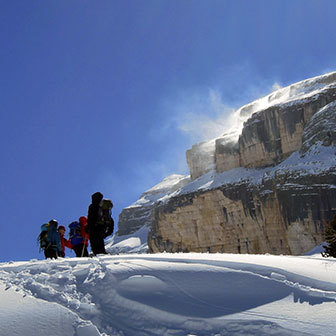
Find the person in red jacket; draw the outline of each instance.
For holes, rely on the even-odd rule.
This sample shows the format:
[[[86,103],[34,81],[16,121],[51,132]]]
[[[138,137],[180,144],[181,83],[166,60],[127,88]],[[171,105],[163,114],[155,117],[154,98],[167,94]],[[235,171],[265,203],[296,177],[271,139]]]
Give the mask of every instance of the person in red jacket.
[[[82,215],[79,219],[79,221],[81,228],[81,235],[83,238],[83,245],[80,247],[82,248],[80,257],[81,256],[88,257],[88,253],[87,246],[88,248],[89,235],[86,231],[87,221],[87,217],[83,216]]]
[[[62,225],[58,227],[58,231],[60,236],[61,245],[62,249],[62,255],[59,256],[64,257],[65,257],[65,247],[69,247],[67,248],[72,249],[73,247],[70,241],[65,238],[64,235],[66,230],[64,226],[62,226]]]
[[[88,236],[85,230],[87,223],[87,219],[85,216],[81,216],[78,221],[74,221],[69,225],[70,233],[69,237],[74,251],[75,251],[76,257],[89,257],[87,248],[88,244]]]
[[[87,218],[84,216],[80,217],[79,217],[78,221],[80,226],[80,232],[81,238],[79,242],[76,241],[76,243],[73,247],[74,250],[76,254],[76,257],[88,257],[89,255],[87,248],[89,244],[89,234],[85,232],[85,230],[87,223]]]

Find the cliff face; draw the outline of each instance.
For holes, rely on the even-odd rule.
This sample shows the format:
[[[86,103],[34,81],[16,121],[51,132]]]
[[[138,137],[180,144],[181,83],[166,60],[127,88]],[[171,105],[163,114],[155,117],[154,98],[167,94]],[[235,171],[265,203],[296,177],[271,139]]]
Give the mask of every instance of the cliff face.
[[[223,161],[235,162],[237,166],[248,167],[262,167],[277,164],[282,161],[295,151],[299,150],[302,145],[302,137],[305,126],[310,120],[315,113],[328,104],[336,99],[336,86],[327,88],[306,100],[301,100],[286,104],[274,106],[253,115],[245,124],[241,135],[239,138],[239,144],[238,151],[230,155],[222,156],[217,149],[216,156],[218,162],[217,171],[221,172],[228,169],[221,169],[220,163]]]
[[[336,214],[336,73],[326,75],[301,82],[280,90],[240,109],[237,113],[245,122],[237,138],[226,134],[220,138],[194,146],[187,153],[187,159],[191,174],[191,180],[185,177],[184,182],[165,196],[152,202],[147,224],[150,228],[148,239],[148,245],[151,252],[176,252],[180,251],[291,254],[298,255],[310,250],[323,241],[325,224]]]
[[[295,151],[301,149],[303,132],[306,125],[317,111],[336,99],[336,72],[297,83],[273,93],[243,107],[236,112],[236,118],[240,118],[243,123],[242,131],[236,132],[236,136],[232,136],[235,130],[231,130],[220,138],[194,145],[186,154],[188,164],[191,174],[191,178],[195,179],[215,168],[218,173],[238,167],[254,168],[275,165],[282,161]]]
[[[124,236],[133,234],[143,227],[151,227],[154,219],[154,213],[153,211],[158,203],[163,199],[168,197],[177,190],[186,185],[190,181],[189,176],[175,174],[167,177],[160,183],[143,193],[138,201],[126,208],[124,208],[119,217],[117,236]]]
[[[309,176],[299,179],[289,179],[285,176],[279,176],[275,179],[264,181],[268,188],[259,186],[252,186],[246,183],[223,186],[210,191],[192,193],[173,198],[165,205],[156,208],[156,218],[148,239],[148,243],[152,252],[188,252],[192,251],[201,252],[258,253],[287,254],[299,255],[310,250],[323,241],[325,221],[330,219],[336,211],[336,186],[328,183],[335,182],[335,171],[324,176]]]

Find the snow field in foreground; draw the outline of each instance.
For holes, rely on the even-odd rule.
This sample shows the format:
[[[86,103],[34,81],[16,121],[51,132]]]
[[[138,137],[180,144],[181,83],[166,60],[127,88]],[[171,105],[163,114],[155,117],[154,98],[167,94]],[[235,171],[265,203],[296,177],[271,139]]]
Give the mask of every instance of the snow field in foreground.
[[[334,315],[336,295],[336,262],[332,259],[262,255],[203,254],[184,254],[128,255],[94,257],[9,263],[0,264],[0,336],[15,335],[35,336],[50,335],[90,336],[107,335],[305,335],[334,335],[336,326]]]

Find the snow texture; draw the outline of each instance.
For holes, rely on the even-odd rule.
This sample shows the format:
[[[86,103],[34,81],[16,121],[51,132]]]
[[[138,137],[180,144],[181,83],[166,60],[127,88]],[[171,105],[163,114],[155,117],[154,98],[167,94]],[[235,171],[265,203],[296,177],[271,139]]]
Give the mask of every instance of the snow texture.
[[[324,172],[328,172],[335,169],[336,165],[336,148],[333,146],[326,147],[319,142],[314,145],[303,155],[298,151],[295,152],[285,160],[275,167],[270,167],[259,169],[252,169],[240,167],[222,173],[218,173],[214,170],[207,173],[171,194],[170,197],[194,192],[202,190],[209,190],[217,188],[226,184],[232,184],[247,183],[255,185],[261,185],[265,179],[274,178],[275,175],[288,174],[288,173],[292,176],[316,175]],[[168,201],[167,197],[162,197],[159,201]],[[335,188],[335,185],[330,185],[330,187]]]
[[[108,253],[112,254],[133,253],[147,253],[148,251],[147,239],[149,228],[145,225],[134,233],[129,235],[118,236],[114,235],[111,239],[106,240],[105,248]]]
[[[317,98],[323,91],[336,87],[336,72],[332,72],[327,74],[308,79],[277,90],[238,109],[228,116],[227,121],[227,127],[222,136],[193,146],[191,150],[196,151],[194,155],[199,156],[210,164],[214,162],[214,145],[217,139],[222,144],[232,144],[233,148],[237,144],[245,123],[249,118],[271,107],[279,105],[286,106],[292,106],[296,104],[302,104],[309,99]],[[257,118],[253,122],[260,122]],[[211,170],[210,166],[205,172]]]
[[[150,206],[171,194],[185,185],[190,181],[190,175],[184,175],[174,174],[167,177],[162,181],[145,192],[141,195],[140,199],[131,205],[127,207],[127,209],[132,208],[144,206]]]
[[[159,335],[217,335],[317,335],[330,336],[335,334],[336,322],[334,317],[336,294],[336,259],[326,259],[315,256],[294,257],[288,256],[219,254],[191,254],[175,254],[100,256],[92,258],[80,258],[8,263],[0,264],[0,336],[19,335],[31,336],[60,335],[74,336]]]

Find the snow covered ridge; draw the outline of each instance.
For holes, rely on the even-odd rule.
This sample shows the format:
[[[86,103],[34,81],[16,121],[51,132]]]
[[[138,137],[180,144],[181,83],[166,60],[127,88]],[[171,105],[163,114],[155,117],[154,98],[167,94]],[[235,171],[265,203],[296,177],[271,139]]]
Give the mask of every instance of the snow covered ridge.
[[[327,74],[315,77],[301,81],[281,89],[275,91],[270,94],[255,101],[246,105],[238,110],[242,112],[240,114],[249,116],[254,113],[267,109],[272,106],[282,104],[289,104],[295,101],[309,98],[317,94],[322,91],[322,90],[336,85],[336,72],[332,72]]]
[[[276,176],[289,174],[293,177],[297,176],[318,175],[325,173],[331,173],[336,175],[336,147],[332,146],[328,147],[324,146],[320,142],[312,146],[308,152],[303,155],[298,151],[293,153],[290,157],[274,167],[268,167],[260,169],[236,168],[222,173],[218,173],[214,170],[207,173],[178,190],[174,193],[170,195],[171,197],[200,191],[212,190],[227,184],[233,184],[246,183],[252,185],[262,185],[266,179],[271,179]],[[164,197],[159,201],[164,202],[168,201],[168,197]],[[330,188],[335,188],[336,185],[330,185]]]
[[[298,150],[301,144],[302,129],[316,111],[317,106],[322,107],[335,99],[336,83],[336,71],[328,74],[299,82],[281,89],[242,107],[227,118],[227,123],[223,128],[223,136],[208,141],[193,145],[191,149],[187,151],[187,159],[192,179],[196,178],[215,168],[219,172],[241,166],[246,167],[260,167],[273,164],[289,155],[293,151]],[[265,152],[275,151],[275,153],[267,153],[264,159]]]
[[[228,122],[225,130],[223,130],[223,135],[218,139],[222,139],[227,143],[231,142],[236,144],[243,128],[244,123],[254,114],[267,109],[273,106],[297,103],[302,103],[303,100],[310,98],[324,90],[336,86],[336,72],[332,72],[327,74],[304,80],[277,90],[265,96],[243,106],[236,111],[230,116],[228,118]],[[214,144],[216,139],[213,139],[209,141],[200,143],[199,151],[203,153],[213,151]]]
[[[179,175],[178,181],[184,181],[177,189],[176,180],[169,177],[164,179],[163,181],[147,191],[143,195],[139,200],[127,208],[139,207],[145,204],[151,205],[164,203],[168,202],[170,198],[185,194],[191,193],[199,191],[211,190],[227,184],[232,184],[247,183],[253,185],[261,185],[265,179],[270,179],[275,177],[276,175],[287,174],[302,176],[307,175],[316,175],[333,172],[336,176],[336,148],[333,146],[325,146],[320,142],[316,142],[303,156],[299,151],[295,152],[288,158],[275,167],[268,167],[260,169],[244,168],[237,168],[221,173],[217,173],[214,169],[191,182],[189,175]],[[164,183],[168,192],[159,192],[152,195],[151,190],[160,190],[161,183]],[[169,189],[169,180],[174,184]],[[330,187],[336,187],[331,185]],[[155,197],[149,197],[155,195]]]
[[[185,185],[190,181],[190,175],[185,175],[173,174],[163,179],[162,181],[143,193],[140,198],[140,199],[131,205],[126,208],[130,208],[142,206],[149,206],[160,200],[163,197],[165,197],[171,194]]]
[[[334,260],[313,256],[297,257],[261,255],[209,254],[167,254],[145,255],[102,256],[91,258],[80,258],[8,263],[0,263],[0,335],[53,336],[143,336],[151,335],[222,336],[310,335],[331,336],[335,333],[336,324],[334,316],[336,295],[336,264]]]

